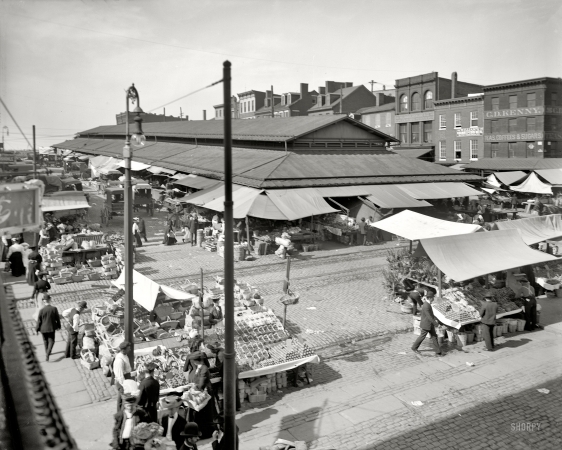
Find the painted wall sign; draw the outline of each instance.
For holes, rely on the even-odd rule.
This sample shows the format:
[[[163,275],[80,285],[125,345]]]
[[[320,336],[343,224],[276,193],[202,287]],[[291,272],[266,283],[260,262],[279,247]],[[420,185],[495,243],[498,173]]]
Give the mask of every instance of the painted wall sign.
[[[546,112],[547,114],[551,114],[562,115],[562,107],[546,107]]]
[[[545,132],[545,139],[560,140],[562,140],[562,133],[552,132]]]
[[[407,114],[395,114],[395,123],[403,123],[412,122],[427,121],[434,120],[434,111],[428,111],[424,112]]]
[[[518,116],[537,115],[541,115],[545,113],[545,109],[542,105],[538,107],[530,107],[524,108],[508,109],[492,111],[485,111],[485,118],[513,117]]]
[[[483,134],[483,127],[472,127],[468,128],[464,128],[456,129],[457,137],[478,136],[482,136]]]
[[[526,141],[542,139],[544,138],[544,134],[539,132],[540,133],[524,133],[502,134],[497,134],[485,135],[485,141],[489,142],[496,141],[519,141],[521,140]]]
[[[40,200],[40,189],[38,186],[23,184],[9,184],[0,186],[0,235],[6,232],[13,233],[21,233],[26,230],[37,228],[41,223]]]

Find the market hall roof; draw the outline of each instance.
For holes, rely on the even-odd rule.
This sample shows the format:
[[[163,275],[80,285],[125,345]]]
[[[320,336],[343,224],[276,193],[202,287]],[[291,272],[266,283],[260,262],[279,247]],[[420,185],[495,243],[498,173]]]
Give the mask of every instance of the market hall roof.
[[[500,170],[506,171],[511,170],[525,170],[548,169],[562,169],[562,158],[485,158],[465,165],[464,170],[491,170],[495,171]]]
[[[305,116],[282,118],[266,120],[250,120],[236,119],[232,120],[232,141],[240,140],[249,141],[264,141],[287,142],[341,122],[355,126],[370,134],[383,139],[388,142],[399,142],[397,139],[368,126],[345,115],[326,115],[322,116]],[[194,121],[155,122],[143,124],[143,132],[149,141],[152,137],[159,138],[186,139],[190,138],[205,139],[218,139],[222,142],[224,135],[224,121],[214,121],[202,120]],[[125,125],[111,125],[109,126],[101,126],[78,133],[79,137],[98,137],[125,136]]]
[[[445,167],[416,159],[403,157],[387,150],[365,154],[303,154],[270,150],[239,148],[233,147],[233,183],[259,188],[278,188],[378,184],[449,182],[462,182],[479,181],[482,177],[449,169]],[[133,159],[147,164],[222,180],[224,168],[224,148],[217,146],[199,146],[188,144],[149,142],[144,146],[134,150]],[[82,153],[122,158],[123,141],[119,139],[92,139],[78,138],[55,145],[61,149],[71,149]]]

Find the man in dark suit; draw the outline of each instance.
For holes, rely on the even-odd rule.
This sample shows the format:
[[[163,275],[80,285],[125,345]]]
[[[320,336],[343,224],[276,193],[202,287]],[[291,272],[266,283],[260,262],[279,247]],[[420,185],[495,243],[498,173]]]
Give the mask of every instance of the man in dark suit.
[[[43,338],[46,354],[46,361],[48,361],[55,341],[55,331],[61,329],[61,324],[58,309],[50,304],[51,302],[51,298],[48,294],[43,296],[43,301],[45,305],[39,312],[36,328],[36,332],[41,332]]]
[[[421,309],[420,324],[421,331],[420,335],[413,344],[412,349],[415,352],[420,352],[417,350],[429,332],[436,355],[442,355],[439,345],[435,328],[437,321],[433,313],[431,305],[434,299],[434,294],[430,290],[423,299],[423,305]]]
[[[161,407],[166,412],[162,415],[161,424],[164,430],[163,435],[174,442],[176,446],[176,449],[180,449],[184,441],[184,437],[181,434],[186,426],[186,418],[180,413],[179,409],[182,403],[181,397],[176,394],[170,394],[161,400]]]
[[[140,218],[138,224],[139,229],[139,233],[142,239],[144,239],[145,242],[148,242],[147,237],[146,230],[146,226],[145,222],[143,218]]]
[[[484,294],[485,301],[482,305],[480,312],[482,326],[483,336],[486,346],[486,351],[493,351],[494,347],[494,327],[496,322],[497,304],[493,301],[494,295],[492,291],[486,291]]]
[[[191,235],[191,245],[193,246],[197,245],[197,232],[199,225],[197,213],[193,213],[193,215],[192,219],[189,223],[189,228]]]
[[[149,362],[146,366],[146,377],[141,382],[139,386],[140,391],[138,396],[137,405],[143,408],[151,419],[151,422],[157,422],[157,406],[159,398],[160,388],[160,383],[154,379],[154,372],[156,365]]]

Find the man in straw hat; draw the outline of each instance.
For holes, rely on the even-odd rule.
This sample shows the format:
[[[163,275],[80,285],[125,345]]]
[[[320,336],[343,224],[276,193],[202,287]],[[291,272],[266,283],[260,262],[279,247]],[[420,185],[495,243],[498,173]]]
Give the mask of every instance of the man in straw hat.
[[[78,343],[78,335],[80,331],[80,314],[87,309],[87,303],[84,301],[79,301],[76,307],[71,308],[63,312],[63,316],[69,323],[67,326],[68,339],[65,353],[65,357],[76,359],[80,357],[76,353],[76,347]]]
[[[181,396],[177,393],[170,393],[160,401],[161,408],[164,412],[161,419],[161,423],[164,430],[163,435],[168,439],[174,442],[178,450],[181,448],[184,442],[184,438],[181,434],[184,430],[187,423],[184,415],[180,412],[180,408],[182,405],[182,401]]]
[[[137,401],[137,405],[143,408],[147,413],[150,416],[151,422],[157,422],[157,405],[159,400],[160,384],[154,377],[154,373],[156,366],[154,363],[150,362],[145,365],[145,377],[141,382],[139,386],[139,396]]]
[[[61,329],[61,324],[58,309],[51,305],[51,295],[43,295],[43,301],[45,306],[39,311],[36,328],[36,332],[41,332],[44,343],[46,355],[46,361],[48,361],[55,341],[55,331]]]
[[[419,353],[418,349],[429,332],[436,355],[441,356],[442,354],[439,345],[434,325],[438,323],[433,313],[431,305],[434,299],[434,293],[429,290],[423,298],[423,305],[421,309],[420,322],[421,333],[414,343],[411,349],[415,352]]]
[[[196,442],[200,439],[201,434],[199,428],[197,424],[193,422],[188,422],[185,426],[183,431],[179,434],[184,438],[184,442],[180,449],[181,450],[197,450]]]
[[[127,355],[131,349],[131,345],[128,341],[124,341],[119,344],[119,352],[115,357],[113,364],[113,371],[116,388],[118,392],[117,403],[117,411],[120,411],[122,404],[124,391],[123,388],[123,384],[126,379],[131,379],[135,374],[132,369]]]
[[[486,351],[493,351],[494,347],[494,328],[496,321],[497,305],[494,301],[495,294],[491,290],[487,290],[484,294],[485,302],[483,302],[480,311],[481,320],[483,336],[486,346]]]

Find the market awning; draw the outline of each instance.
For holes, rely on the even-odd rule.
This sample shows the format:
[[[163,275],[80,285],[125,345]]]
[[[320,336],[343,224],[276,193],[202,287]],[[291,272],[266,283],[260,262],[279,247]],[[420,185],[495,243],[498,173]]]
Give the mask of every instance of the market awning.
[[[177,171],[164,168],[157,166],[153,165],[146,169],[152,173],[156,175],[168,175],[172,176],[172,175],[176,174]]]
[[[509,186],[512,191],[529,193],[544,194],[552,194],[551,186],[546,184],[539,180],[539,179],[533,171],[529,176],[524,182],[519,185],[515,186]]]
[[[510,185],[518,182],[527,176],[526,172],[520,171],[510,171],[506,172],[497,172],[493,175],[502,183],[509,186]]]
[[[380,207],[387,208],[400,208],[421,207],[432,206],[431,204],[423,200],[418,200],[405,192],[397,185],[382,185],[378,186],[370,186],[369,189],[370,195],[366,198]]]
[[[62,192],[56,193],[51,196],[44,196],[42,202],[41,208],[43,212],[48,212],[69,210],[90,208],[85,196],[82,192],[72,191]]]
[[[414,255],[423,255],[424,251],[434,264],[445,274],[456,281],[461,281],[492,273],[523,266],[558,260],[555,256],[529,248],[525,243],[517,230],[502,230],[493,232],[468,234],[442,237],[429,239],[422,239]]]
[[[444,182],[442,183],[416,183],[395,185],[397,186],[413,198],[421,200],[439,199],[476,196],[481,195],[480,191],[474,189],[463,183]]]
[[[151,166],[137,161],[132,160],[131,163],[131,170],[134,171],[139,171],[148,169]],[[118,166],[124,168],[125,166],[125,161],[121,161]]]
[[[192,174],[183,176],[181,179],[173,182],[173,183],[178,185],[185,186],[197,189],[205,189],[220,183],[220,180],[212,179]]]
[[[82,155],[78,156],[78,158],[80,161],[85,161],[89,159],[90,157],[90,155]]]
[[[133,299],[139,304],[149,311],[154,309],[158,295],[161,289],[164,294],[173,299],[180,300],[189,300],[195,298],[195,296],[186,292],[182,291],[163,285],[159,284],[133,269]],[[125,274],[123,271],[117,280],[112,281],[113,285],[121,289],[124,289],[125,281]]]
[[[515,229],[520,231],[521,237],[526,244],[530,245],[550,239],[553,239],[562,236],[562,215],[557,214],[555,215],[548,215],[515,220],[495,222],[495,225],[498,230]]]
[[[494,174],[490,174],[486,179],[485,183],[488,185],[498,189],[501,188],[501,183]]]
[[[263,191],[261,190],[243,186],[233,185],[232,197],[233,203],[233,218],[242,218],[246,217],[254,201]],[[223,188],[218,191],[222,194],[201,206],[214,211],[224,211],[224,203],[225,199],[224,192],[224,184],[220,187]]]
[[[345,186],[323,187],[313,188],[323,197],[348,197],[363,196],[368,195],[370,191],[369,188],[373,186],[364,185],[366,186]]]
[[[535,170],[535,173],[546,180],[549,183],[553,185],[562,185],[562,169],[546,169],[542,170]]]
[[[294,189],[292,190],[266,190],[267,194],[275,205],[290,220],[296,220],[302,218],[335,212],[339,211],[330,206],[320,195],[315,195],[312,189]]]
[[[373,226],[409,240],[416,240],[455,235],[474,233],[483,229],[479,225],[465,224],[438,219],[408,210],[406,210],[377,222]]]

